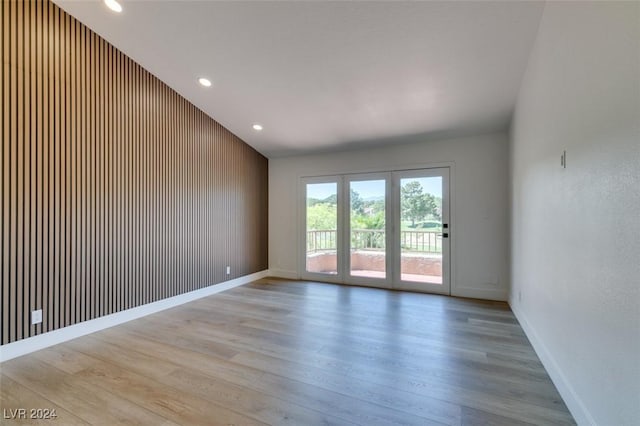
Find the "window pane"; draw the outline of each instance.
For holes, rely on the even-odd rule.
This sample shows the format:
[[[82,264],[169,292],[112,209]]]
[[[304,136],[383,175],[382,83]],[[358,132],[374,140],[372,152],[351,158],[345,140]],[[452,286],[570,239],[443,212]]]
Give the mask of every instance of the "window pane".
[[[419,177],[401,179],[401,233],[400,237],[401,249],[401,281],[423,282],[431,284],[443,284],[442,269],[442,177]]]
[[[386,275],[386,236],[385,227],[386,219],[385,214],[386,180],[369,180],[367,181],[350,181],[350,275],[355,276],[385,279]]]
[[[306,271],[311,272],[336,275],[337,270],[337,183],[306,184]]]

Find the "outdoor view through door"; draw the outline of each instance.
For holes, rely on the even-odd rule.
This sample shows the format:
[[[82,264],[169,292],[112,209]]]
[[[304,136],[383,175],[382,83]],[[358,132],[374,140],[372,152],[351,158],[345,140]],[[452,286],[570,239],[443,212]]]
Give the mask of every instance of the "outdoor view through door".
[[[423,282],[441,285],[443,281],[442,270],[442,176],[432,177],[413,177],[400,179],[400,206],[401,216],[400,220],[401,234],[400,242],[401,256],[400,269],[402,281]]]
[[[300,273],[303,278],[390,288],[442,293],[448,294],[450,287],[448,270],[450,249],[448,237],[451,231],[449,216],[449,167],[311,178],[303,178],[302,183],[304,206],[304,265]]]
[[[349,182],[350,218],[350,257],[349,261],[350,269],[350,275],[354,276],[385,279],[387,274],[386,260],[386,179],[378,180],[355,180]]]
[[[306,226],[307,230],[306,245],[306,272],[337,275],[337,243],[338,213],[337,202],[338,186],[336,182],[327,183],[311,183],[306,185]]]

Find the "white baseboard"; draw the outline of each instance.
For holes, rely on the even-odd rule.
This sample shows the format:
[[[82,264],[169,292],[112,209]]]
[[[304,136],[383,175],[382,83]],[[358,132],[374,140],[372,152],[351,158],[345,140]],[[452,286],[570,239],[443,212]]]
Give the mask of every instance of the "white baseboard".
[[[278,269],[270,269],[269,272],[271,277],[283,278],[287,279],[296,280],[300,278],[297,272],[295,271],[284,270]]]
[[[51,346],[114,326],[192,301],[230,289],[269,276],[268,269],[259,272],[172,297],[91,320],[76,324],[15,342],[0,346],[0,362],[14,358]]]
[[[509,302],[510,307],[520,324],[543,365],[578,425],[592,426],[596,426],[597,424],[586,407],[562,372],[549,350],[537,334],[535,330],[527,320],[524,314],[519,308],[516,303]]]
[[[481,288],[461,287],[457,287],[452,284],[451,295],[457,297],[473,298],[486,300],[503,301],[508,301],[508,291],[503,289],[489,289]]]

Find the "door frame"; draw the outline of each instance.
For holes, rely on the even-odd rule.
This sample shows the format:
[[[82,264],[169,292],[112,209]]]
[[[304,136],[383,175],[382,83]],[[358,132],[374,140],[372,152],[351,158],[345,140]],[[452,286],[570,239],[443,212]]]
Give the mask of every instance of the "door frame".
[[[344,247],[348,249],[343,251],[344,279],[344,283],[348,285],[358,285],[382,288],[392,288],[393,282],[393,259],[389,252],[390,247],[393,245],[393,213],[392,190],[392,172],[376,172],[371,173],[345,174],[343,187],[344,195],[343,199],[346,200],[343,207],[343,213],[345,220],[343,241],[348,244]],[[350,182],[355,181],[380,180],[385,179],[385,267],[386,271],[385,278],[381,279],[358,276],[351,275],[351,246],[350,242],[351,238],[351,224],[350,209],[351,205],[350,188]]]
[[[451,168],[445,167],[438,168],[417,169],[392,172],[392,181],[395,189],[392,193],[393,197],[394,212],[399,212],[401,200],[400,181],[405,178],[442,177],[442,223],[448,225],[448,229],[443,229],[442,233],[447,233],[448,237],[442,239],[442,284],[433,284],[410,281],[402,281],[401,276],[401,264],[402,250],[400,246],[401,224],[401,214],[394,215],[394,229],[398,230],[394,236],[395,252],[393,256],[394,263],[393,268],[394,274],[392,282],[393,289],[400,290],[424,292],[451,295],[451,278],[450,274],[452,229],[451,222],[450,202],[451,198],[449,177]]]
[[[339,170],[333,170],[326,174],[298,174],[298,199],[296,204],[298,213],[297,240],[298,278],[347,285],[378,287],[367,283],[359,284],[345,282],[338,263],[338,275],[306,273],[306,183],[318,183],[335,181],[344,188],[343,177],[349,175],[383,173],[391,173],[420,170],[438,169],[443,168],[448,169],[449,220],[450,231],[449,240],[449,259],[447,268],[449,288],[447,293],[438,293],[452,295],[456,286],[456,233],[450,230],[455,227],[456,220],[455,211],[455,162],[436,162],[386,168],[370,168],[345,171]],[[338,238],[344,238],[344,225],[338,216]],[[417,288],[405,290],[410,291],[431,293],[433,292]],[[338,197],[341,196],[342,191],[338,190]],[[394,287],[383,287],[392,289]],[[391,230],[395,233],[395,229]]]
[[[343,259],[338,250],[343,243],[344,233],[344,225],[343,215],[340,211],[344,195],[343,192],[343,176],[339,175],[330,175],[326,176],[304,177],[299,180],[299,202],[301,206],[300,213],[298,219],[299,234],[298,259],[299,276],[304,279],[316,281],[344,284],[344,272]],[[307,201],[306,190],[307,184],[326,183],[332,183],[336,182],[337,210],[336,249],[337,275],[311,272],[306,270],[307,250],[307,242],[306,205]]]

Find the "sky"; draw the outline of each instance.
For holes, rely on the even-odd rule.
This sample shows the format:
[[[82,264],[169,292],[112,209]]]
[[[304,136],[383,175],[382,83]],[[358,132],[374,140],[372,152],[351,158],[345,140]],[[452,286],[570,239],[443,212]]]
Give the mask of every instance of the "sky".
[[[355,181],[351,182],[352,188],[360,194],[363,199],[375,197],[379,197],[384,194],[384,180],[370,180],[368,181]],[[424,177],[422,178],[413,178],[401,179],[402,185],[414,180],[420,182],[425,192],[429,193],[436,197],[442,197],[442,177]],[[337,183],[321,183],[319,184],[307,184],[307,195],[309,198],[324,199],[337,192]]]

